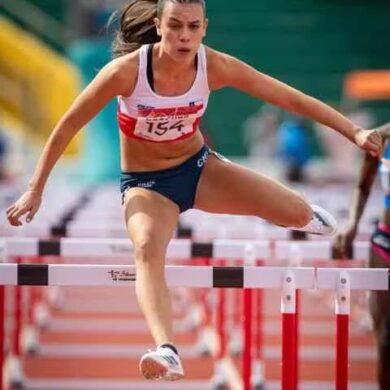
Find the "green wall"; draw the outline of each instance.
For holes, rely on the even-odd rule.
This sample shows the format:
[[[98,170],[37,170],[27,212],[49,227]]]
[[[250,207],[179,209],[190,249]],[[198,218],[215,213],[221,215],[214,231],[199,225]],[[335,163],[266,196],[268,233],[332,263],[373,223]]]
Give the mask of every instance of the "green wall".
[[[38,7],[46,13],[50,15],[59,21],[65,22],[66,18],[66,11],[68,4],[68,0],[28,0],[28,2]]]
[[[210,46],[238,57],[262,71],[282,80],[307,93],[333,104],[340,102],[342,82],[345,73],[355,69],[370,68],[378,69],[390,67],[390,1],[328,0],[243,0],[239,1],[211,0],[208,4],[209,29],[206,43]],[[237,92],[225,90],[217,93],[211,98],[206,125],[220,151],[230,155],[237,155],[245,153],[242,141],[242,122],[257,109],[261,103]],[[381,112],[383,117],[390,113],[388,103]]]

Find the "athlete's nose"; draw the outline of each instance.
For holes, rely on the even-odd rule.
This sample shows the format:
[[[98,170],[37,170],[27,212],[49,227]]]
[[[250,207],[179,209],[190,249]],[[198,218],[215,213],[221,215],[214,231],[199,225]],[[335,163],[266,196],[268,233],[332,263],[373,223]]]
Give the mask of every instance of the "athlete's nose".
[[[180,41],[183,42],[188,42],[190,39],[190,33],[189,29],[185,28],[184,27],[180,35]]]

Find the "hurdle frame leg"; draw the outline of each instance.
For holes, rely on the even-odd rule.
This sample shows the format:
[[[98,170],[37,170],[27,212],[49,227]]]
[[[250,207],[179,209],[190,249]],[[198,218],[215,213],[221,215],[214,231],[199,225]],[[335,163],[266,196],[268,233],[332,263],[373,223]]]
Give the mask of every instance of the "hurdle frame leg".
[[[0,286],[0,390],[4,390],[4,374],[3,376],[4,371],[5,343],[5,286]]]
[[[281,305],[282,321],[282,371],[281,390],[296,390],[296,371],[297,363],[295,360],[297,355],[296,352],[296,286],[294,273],[288,269],[283,278]]]
[[[336,324],[336,390],[348,390],[348,374],[349,356],[348,352],[349,336],[350,299],[350,279],[348,273],[342,270],[337,281],[335,302]]]
[[[252,342],[253,338],[252,333],[252,321],[253,317],[252,312],[252,308],[253,294],[252,289],[245,288],[243,291],[243,341],[242,364],[243,390],[250,390],[252,386],[251,387],[252,369]]]

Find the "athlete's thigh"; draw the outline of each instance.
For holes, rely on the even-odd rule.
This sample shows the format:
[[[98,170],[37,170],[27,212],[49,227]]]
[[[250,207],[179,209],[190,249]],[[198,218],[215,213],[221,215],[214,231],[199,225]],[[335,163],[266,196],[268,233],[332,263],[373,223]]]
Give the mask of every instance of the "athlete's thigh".
[[[369,300],[370,306],[370,311],[376,326],[379,327],[382,322],[385,321],[390,322],[390,291],[371,291]],[[378,254],[371,250],[370,256],[370,260],[369,264],[370,268],[389,268],[388,262],[385,260]]]
[[[258,216],[278,224],[283,224],[283,216],[290,214],[299,208],[307,207],[306,203],[300,195],[278,182],[270,178],[260,174],[252,170],[229,161],[222,160],[212,154],[208,159],[200,178],[197,191],[195,203],[195,208],[210,212]]]
[[[164,254],[167,246],[172,237],[178,222],[179,212],[178,206],[170,200],[157,192],[141,188],[130,188],[125,194],[123,207],[124,211],[126,224],[128,233],[136,248],[151,248],[159,254]]]

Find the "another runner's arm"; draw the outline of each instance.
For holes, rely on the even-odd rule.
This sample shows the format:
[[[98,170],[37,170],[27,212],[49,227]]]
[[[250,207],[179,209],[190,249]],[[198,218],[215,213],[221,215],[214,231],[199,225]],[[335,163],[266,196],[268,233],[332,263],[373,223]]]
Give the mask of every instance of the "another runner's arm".
[[[48,177],[54,166],[72,139],[80,129],[86,125],[113,97],[120,95],[128,95],[135,86],[137,62],[122,57],[107,64],[97,75],[94,79],[76,99],[54,128],[44,147],[39,159],[32,178],[29,184],[29,189],[39,192],[42,192]]]
[[[219,89],[225,87],[231,87],[244,92],[255,97],[280,107],[288,111],[310,118],[335,130],[347,137],[350,141],[355,142],[356,133],[360,130],[354,123],[332,108],[316,99],[307,95],[288,85],[258,71],[252,67],[234,57],[208,48],[207,55],[210,89]]]
[[[379,163],[378,158],[376,158],[367,153],[366,152],[365,157],[360,170],[358,179],[356,187],[353,191],[352,200],[349,210],[349,216],[348,229],[352,230],[356,232],[359,223],[367,202],[373,183],[375,180],[378,168]]]

